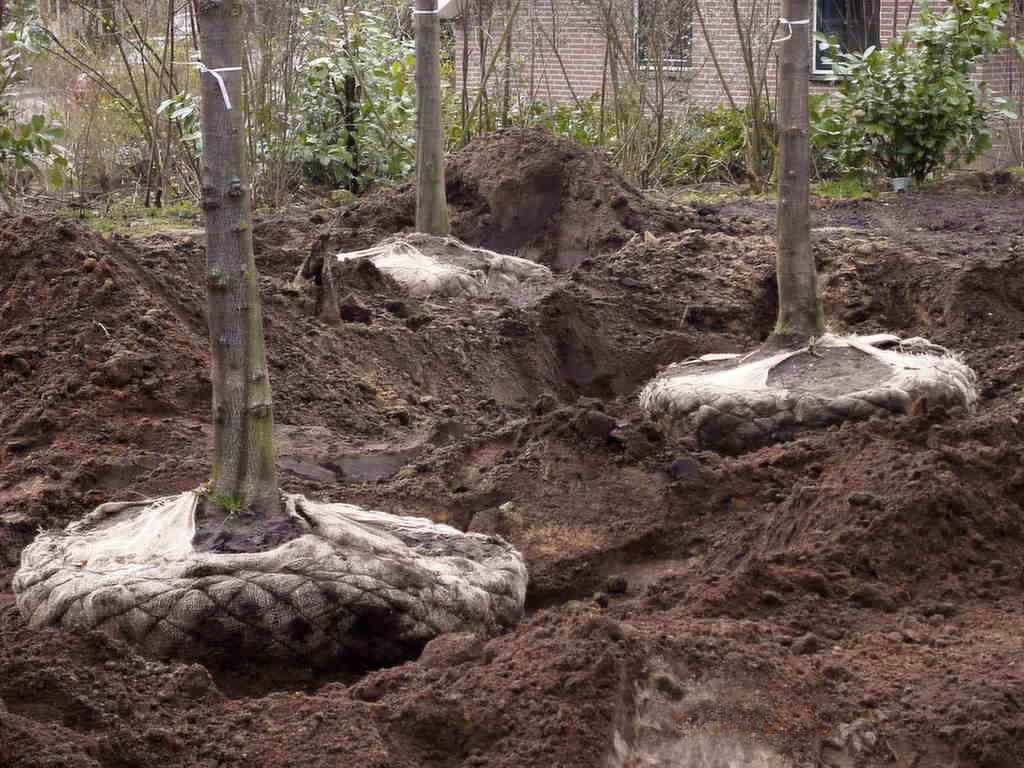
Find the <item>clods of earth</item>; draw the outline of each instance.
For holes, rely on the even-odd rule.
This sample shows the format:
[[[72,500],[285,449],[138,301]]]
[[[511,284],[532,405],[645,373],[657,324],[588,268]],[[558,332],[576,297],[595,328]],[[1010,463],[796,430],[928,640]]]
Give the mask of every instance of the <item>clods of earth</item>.
[[[412,189],[383,190],[345,208],[261,221],[255,231],[275,402],[278,465],[284,490],[501,535],[523,552],[531,574],[525,620],[510,632],[439,637],[398,665],[378,669],[234,663],[220,668],[142,656],[121,642],[90,632],[31,631],[14,606],[10,584],[21,552],[40,529],[64,526],[105,500],[144,498],[192,489],[207,476],[211,438],[202,238],[193,232],[107,238],[65,220],[40,214],[0,218],[0,766],[437,766],[776,766],[790,768],[1016,768],[1024,764],[1024,422],[1024,188],[1010,176],[974,175],[926,190],[816,207],[813,232],[828,317],[835,333],[918,335],[961,353],[979,377],[977,411],[912,407],[907,415],[846,422],[731,457],[708,449],[692,434],[668,434],[642,415],[636,395],[663,366],[709,353],[749,351],[765,339],[775,320],[773,209],[759,200],[698,208],[658,202],[630,187],[597,155],[541,134],[506,131],[473,143],[452,159],[448,186],[455,235],[467,243],[529,258],[553,269],[551,284],[530,299],[413,297],[392,280],[353,280],[341,294],[338,319],[320,320],[316,280],[295,279],[304,263],[411,229]]]

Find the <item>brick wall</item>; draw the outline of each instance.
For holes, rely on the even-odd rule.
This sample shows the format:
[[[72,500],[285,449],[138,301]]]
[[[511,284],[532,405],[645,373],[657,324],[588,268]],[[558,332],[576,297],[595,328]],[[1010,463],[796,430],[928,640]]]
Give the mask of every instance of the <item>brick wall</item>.
[[[520,0],[512,28],[514,93],[521,98],[545,100],[558,103],[571,103],[573,98],[586,99],[601,92],[608,46],[602,22],[596,17],[595,5],[579,0]],[[505,21],[516,0],[491,0],[492,13],[478,14],[472,6],[462,18],[456,19],[455,82],[461,82],[462,57],[468,31],[468,83],[471,89],[477,89],[481,72],[478,42],[481,29],[487,45],[486,60],[489,66],[505,28]],[[705,0],[701,6],[718,63],[737,103],[747,102],[746,79],[730,3],[725,0]],[[669,78],[669,99],[708,106],[728,103],[707,43],[694,16],[692,68]],[[880,0],[880,40],[883,45],[894,35],[906,28],[908,9],[913,23],[918,19],[920,0]],[[981,66],[976,77],[988,82],[994,95],[1012,94],[1015,74],[1012,57],[1007,53],[995,57]],[[766,24],[778,16],[778,0],[738,0],[741,10],[748,12],[755,1],[763,7],[762,17]],[[497,87],[503,80],[504,55],[498,56],[487,86],[493,97],[500,98]],[[833,86],[819,78],[812,80],[811,93],[827,93]],[[769,87],[774,98],[775,58],[772,54],[768,67]],[[946,3],[941,0],[930,2],[933,10],[940,13]],[[776,38],[785,33],[779,28]]]
[[[515,96],[529,101],[542,100],[558,103],[571,103],[574,97],[584,100],[601,91],[605,67],[605,37],[597,20],[583,7],[570,0],[521,0],[511,25],[513,90]],[[493,98],[500,98],[506,65],[505,51],[499,49],[515,0],[495,0],[491,5],[494,12],[479,14],[472,6],[465,15],[455,20],[456,38],[454,67],[457,85],[461,82],[464,55],[468,58],[467,82],[471,90],[478,89],[481,78],[480,37],[485,41],[484,60],[488,69],[488,90]]]

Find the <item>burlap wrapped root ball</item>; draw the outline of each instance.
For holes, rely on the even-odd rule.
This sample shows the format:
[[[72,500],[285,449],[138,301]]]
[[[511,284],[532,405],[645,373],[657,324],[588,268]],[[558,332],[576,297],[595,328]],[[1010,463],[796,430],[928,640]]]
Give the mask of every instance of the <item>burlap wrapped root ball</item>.
[[[310,663],[388,664],[411,657],[430,639],[450,631],[487,631],[515,624],[523,613],[527,575],[522,556],[503,539],[465,532],[421,518],[395,516],[343,504],[316,503],[299,496],[285,496],[287,511],[309,532],[269,551],[246,554],[199,553],[192,545],[198,496],[193,492],[147,502],[105,504],[61,532],[43,532],[24,552],[13,584],[19,609],[33,627],[76,627],[99,630],[127,641],[149,654],[226,662],[236,657],[300,659]]]
[[[548,291],[553,275],[547,267],[524,259],[470,246],[453,237],[414,233],[393,236],[368,249],[336,254],[336,260],[342,264],[367,260],[378,270],[402,286],[415,298],[438,297],[460,297],[505,299],[515,303],[534,299]]]
[[[915,402],[928,406],[961,406],[971,411],[976,402],[975,373],[954,354],[921,338],[903,340],[888,333],[864,337],[827,335],[802,348],[740,355],[711,355],[669,367],[643,388],[639,401],[648,415],[674,431],[696,431],[702,445],[734,454],[782,440],[800,430],[872,416],[907,412]]]

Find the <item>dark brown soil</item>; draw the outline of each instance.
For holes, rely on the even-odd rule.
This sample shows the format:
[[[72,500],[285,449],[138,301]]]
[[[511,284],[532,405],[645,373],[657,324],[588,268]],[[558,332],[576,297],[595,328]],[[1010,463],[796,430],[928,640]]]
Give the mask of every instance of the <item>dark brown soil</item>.
[[[414,301],[389,284],[349,286],[361,321],[326,324],[316,319],[314,294],[294,287],[293,278],[313,241],[366,245],[339,220],[277,219],[256,228],[276,412],[278,464],[283,488],[502,534],[523,550],[530,568],[529,616],[515,631],[492,637],[445,636],[431,643],[417,661],[364,674],[237,663],[231,670],[144,659],[114,641],[81,633],[30,630],[14,608],[9,584],[21,551],[40,526],[63,526],[103,500],[139,498],[195,487],[207,477],[210,430],[202,244],[186,237],[104,238],[56,218],[0,218],[0,766],[530,766],[675,765],[687,744],[735,744],[784,756],[792,765],[837,768],[1017,768],[1024,764],[1024,458],[1024,198],[1017,189],[959,185],[819,209],[815,244],[834,330],[922,335],[961,352],[980,375],[979,413],[931,413],[846,424],[733,458],[698,450],[693,439],[667,437],[639,414],[634,395],[659,366],[707,352],[750,350],[770,333],[775,316],[770,213],[739,206],[694,220],[688,209],[622,229],[620,243],[602,239],[607,216],[596,214],[591,258],[563,270],[551,295],[524,308],[461,300]],[[514,171],[513,160],[482,145],[478,161],[452,161],[464,188],[464,235],[508,230],[467,222],[489,194],[465,179]],[[403,228],[379,195],[346,215],[365,224],[377,205],[379,233]],[[504,134],[508,152],[525,164],[537,139]],[[582,189],[591,163],[578,154],[570,189]],[[558,263],[563,244],[523,251]],[[563,199],[555,223],[587,198]],[[655,207],[629,196],[641,219]],[[561,243],[546,224],[539,243]]]
[[[568,269],[590,258],[619,248],[636,235],[657,234],[710,225],[693,208],[669,203],[658,203],[642,195],[617,172],[604,155],[539,130],[510,129],[479,137],[450,159],[446,168],[446,191],[449,204],[452,234],[471,244],[541,262],[558,269]],[[414,221],[415,191],[411,185],[383,190],[342,210],[320,234],[313,249],[315,254],[362,249],[395,232],[411,230]]]
[[[876,386],[892,375],[891,367],[856,349],[848,348],[826,348],[793,355],[774,367],[769,373],[767,381],[769,387],[777,387],[800,393],[814,393],[826,397],[836,397]]]
[[[221,553],[245,553],[264,552],[300,537],[307,532],[294,520],[285,516],[280,509],[275,514],[245,509],[228,509],[203,497],[196,506],[195,515],[196,529],[192,539],[193,545],[198,551],[209,551]]]

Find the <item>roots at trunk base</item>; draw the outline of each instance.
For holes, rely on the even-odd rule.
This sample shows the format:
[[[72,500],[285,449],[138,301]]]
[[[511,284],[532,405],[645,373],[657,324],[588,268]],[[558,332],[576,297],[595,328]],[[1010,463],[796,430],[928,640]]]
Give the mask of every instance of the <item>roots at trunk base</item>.
[[[194,545],[197,551],[207,551],[223,553],[245,553],[266,551],[303,535],[305,531],[294,517],[287,515],[282,516],[262,514],[249,510],[229,509],[204,497],[197,503],[194,516],[195,524]]]
[[[379,666],[412,658],[432,638],[449,631],[487,632],[514,625],[522,615],[528,574],[520,554],[500,538],[469,534],[420,518],[399,517],[343,504],[321,504],[296,496],[285,496],[287,511],[305,531],[302,536],[265,552],[239,554],[196,551],[193,542],[198,495],[190,493],[149,502],[106,504],[62,532],[41,534],[25,551],[13,584],[19,609],[33,627],[76,627],[99,630],[128,642],[151,654],[225,663],[242,654],[248,661],[263,658],[296,660],[315,665]]]
[[[868,337],[838,337],[827,334],[812,345],[782,351],[766,346],[748,355],[712,355],[669,367],[647,385],[639,396],[647,414],[674,430],[695,430],[702,444],[732,454],[787,439],[800,430],[878,415],[906,413],[917,402],[920,408],[958,406],[972,411],[976,401],[975,373],[956,356],[920,338],[905,340],[886,334]]]

